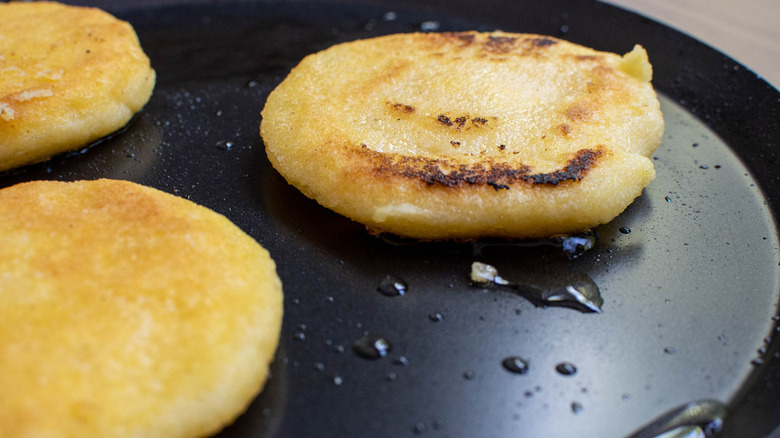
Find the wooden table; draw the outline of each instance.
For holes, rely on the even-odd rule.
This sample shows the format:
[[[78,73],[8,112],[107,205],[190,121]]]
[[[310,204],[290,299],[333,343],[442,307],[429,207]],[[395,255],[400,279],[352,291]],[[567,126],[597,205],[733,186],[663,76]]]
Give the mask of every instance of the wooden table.
[[[691,36],[726,54],[758,74],[774,86],[780,89],[780,0],[601,0],[635,12],[665,24]]]

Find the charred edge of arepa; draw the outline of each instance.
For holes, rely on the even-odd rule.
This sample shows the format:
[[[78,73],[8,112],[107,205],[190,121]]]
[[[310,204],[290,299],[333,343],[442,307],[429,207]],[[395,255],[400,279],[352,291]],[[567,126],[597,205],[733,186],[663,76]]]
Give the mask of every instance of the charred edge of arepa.
[[[470,186],[490,186],[497,190],[510,189],[511,185],[519,183],[544,186],[556,186],[564,182],[575,183],[585,178],[591,168],[596,166],[599,159],[606,155],[606,148],[601,145],[594,148],[580,149],[569,159],[564,167],[550,172],[533,173],[533,167],[521,163],[495,162],[487,159],[477,163],[461,164],[445,159],[387,153],[371,150],[366,144],[355,150],[359,157],[366,162],[374,175],[382,177],[398,177],[410,180],[417,180],[429,186],[440,186],[448,188],[458,188]]]
[[[554,38],[545,36],[528,34],[522,35],[517,35],[503,34],[498,32],[486,35],[471,31],[472,32],[445,32],[437,34],[428,34],[438,38],[442,38],[446,41],[454,42],[461,47],[467,47],[473,45],[479,45],[481,49],[493,53],[501,54],[519,51],[525,54],[532,52],[538,52],[548,47],[556,45],[561,41]]]

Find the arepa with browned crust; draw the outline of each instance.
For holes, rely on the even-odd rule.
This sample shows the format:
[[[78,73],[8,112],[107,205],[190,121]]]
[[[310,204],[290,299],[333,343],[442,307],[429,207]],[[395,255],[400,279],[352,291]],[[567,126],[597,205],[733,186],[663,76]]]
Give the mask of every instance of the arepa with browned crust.
[[[620,214],[655,176],[650,156],[660,142],[664,125],[658,99],[651,83],[652,69],[644,48],[637,46],[624,56],[595,50],[551,37],[531,34],[462,32],[397,34],[340,44],[304,58],[269,96],[262,113],[261,132],[270,162],[288,182],[322,205],[367,226],[373,232],[386,232],[419,239],[531,238],[583,231],[607,222]]]
[[[220,430],[244,411],[264,385],[279,338],[282,319],[282,287],[269,253],[222,215],[184,199],[130,182],[110,180],[71,182],[33,181],[0,190],[0,397],[0,435],[4,438],[37,437],[145,437],[184,438],[208,436]]]
[[[124,127],[149,100],[155,84],[155,74],[131,25],[101,10],[44,1],[0,3],[0,171],[45,160],[56,154],[82,148]]]

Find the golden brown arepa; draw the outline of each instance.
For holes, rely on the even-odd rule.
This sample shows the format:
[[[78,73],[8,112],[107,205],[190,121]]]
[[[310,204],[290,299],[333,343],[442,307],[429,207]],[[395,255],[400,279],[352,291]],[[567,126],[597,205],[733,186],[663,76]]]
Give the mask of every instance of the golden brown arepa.
[[[72,182],[28,182],[0,190],[0,410],[0,437],[198,437],[214,434],[241,414],[263,387],[278,341],[282,317],[282,288],[269,253],[224,217],[204,207],[154,189],[125,181],[100,180]]]
[[[624,56],[602,52],[551,37],[530,34],[461,32],[398,34],[340,44],[304,58],[269,96],[262,113],[261,133],[270,162],[289,183],[324,206],[366,225],[370,230],[421,239],[464,239],[484,237],[531,238],[583,231],[612,220],[636,198],[655,175],[650,156],[661,140],[664,125],[659,103],[651,83],[652,69],[644,49],[638,46]]]
[[[0,2],[0,171],[45,160],[55,154],[81,148],[122,128],[149,100],[155,84],[155,75],[131,25],[95,8],[75,7],[52,2]]]

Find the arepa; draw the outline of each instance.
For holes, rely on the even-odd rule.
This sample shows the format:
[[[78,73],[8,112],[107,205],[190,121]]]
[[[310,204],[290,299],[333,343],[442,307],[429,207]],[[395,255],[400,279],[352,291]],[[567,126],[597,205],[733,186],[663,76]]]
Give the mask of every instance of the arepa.
[[[269,96],[262,113],[261,132],[271,164],[288,182],[320,204],[365,225],[370,230],[421,239],[532,238],[583,231],[607,222],[621,213],[656,175],[649,157],[661,141],[664,124],[657,97],[651,83],[652,69],[644,48],[637,46],[624,56],[595,50],[551,37],[531,34],[462,32],[397,34],[340,44],[304,58]]]
[[[281,284],[268,252],[223,216],[184,199],[133,183],[111,180],[71,182],[33,181],[0,190],[0,407],[0,436],[6,438],[29,437],[148,437],[181,438],[200,437],[214,434],[242,413],[264,385],[279,338],[283,313]]]
[[[99,9],[71,6],[53,2],[0,2],[0,171],[45,160],[56,154],[82,148],[124,127],[149,100],[155,84],[155,73],[131,25]]]

